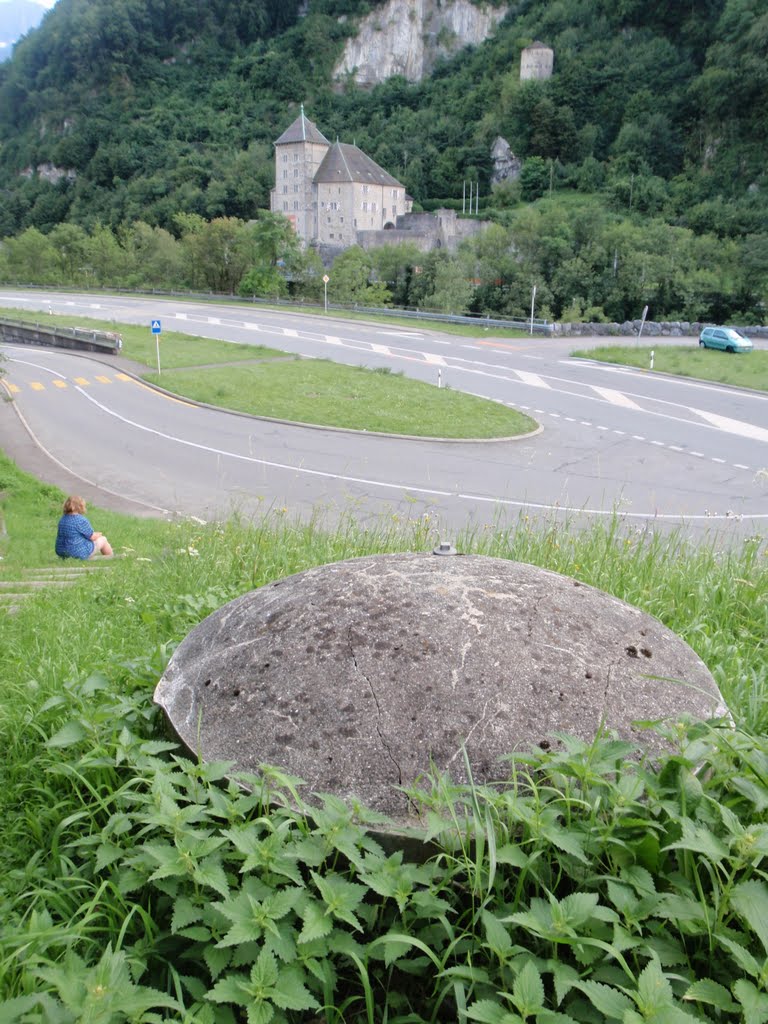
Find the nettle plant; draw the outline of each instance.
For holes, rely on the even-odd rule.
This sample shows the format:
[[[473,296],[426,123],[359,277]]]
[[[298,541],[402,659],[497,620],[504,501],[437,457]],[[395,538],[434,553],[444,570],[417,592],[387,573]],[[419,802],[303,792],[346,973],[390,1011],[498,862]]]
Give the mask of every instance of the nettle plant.
[[[178,1020],[198,1024],[268,1024],[272,1021],[387,1022],[477,1021],[486,1024],[597,1022],[768,1021],[768,824],[768,743],[734,729],[700,722],[668,729],[672,752],[660,766],[641,762],[630,745],[605,735],[589,745],[562,735],[560,749],[509,760],[509,778],[495,787],[457,786],[437,775],[410,798],[420,806],[427,831],[424,845],[394,851],[382,818],[327,794],[303,799],[300,781],[268,767],[259,777],[231,777],[230,765],[191,761],[160,735],[146,684],[116,699],[113,684],[96,675],[48,704],[40,723],[50,722],[49,748],[63,816],[37,884],[6,895],[0,967],[6,979],[2,1021],[101,1022]],[[76,714],[62,723],[62,707]]]

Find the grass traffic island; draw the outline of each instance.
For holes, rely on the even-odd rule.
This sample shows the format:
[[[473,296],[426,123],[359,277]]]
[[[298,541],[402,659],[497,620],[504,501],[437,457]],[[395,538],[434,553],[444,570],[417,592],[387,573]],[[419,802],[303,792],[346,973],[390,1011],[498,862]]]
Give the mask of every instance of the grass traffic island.
[[[236,411],[308,424],[412,436],[472,439],[516,436],[533,431],[537,425],[533,419],[499,403],[403,377],[400,373],[347,366],[324,360],[295,359],[239,365],[236,374],[226,367],[210,367],[200,370],[144,375],[144,379],[187,398]]]
[[[650,370],[651,354],[653,350],[653,367],[654,371],[730,385],[768,391],[768,350],[755,349],[747,353],[731,354],[694,345],[660,345],[646,344],[638,346],[629,342],[625,345],[607,346],[571,352],[572,357],[587,359]]]
[[[160,372],[144,371],[141,377],[180,396],[238,412],[313,425],[425,437],[460,439],[487,439],[524,435],[536,429],[537,423],[531,417],[500,403],[407,378],[386,368],[374,370],[301,357],[265,346],[238,344],[168,331],[160,337]],[[123,339],[122,356],[146,367],[156,364],[156,341],[147,327],[87,319],[94,330],[119,331]],[[81,326],[84,318],[52,315],[45,318],[46,325]],[[30,322],[40,322],[42,315],[13,309],[8,315]]]
[[[245,1022],[557,1024],[763,1022],[766,995],[768,808],[768,560],[756,541],[726,551],[643,530],[624,532],[613,522],[579,533],[562,524],[516,525],[456,537],[459,550],[522,561],[572,576],[649,611],[688,641],[712,671],[734,716],[733,727],[676,723],[668,727],[675,754],[639,765],[628,745],[603,735],[590,744],[569,740],[561,750],[519,751],[495,787],[452,786],[435,777],[423,805],[436,837],[429,850],[384,851],[375,836],[381,819],[329,797],[321,810],[306,810],[300,781],[268,768],[251,793],[226,780],[226,766],[188,756],[171,742],[151,695],[177,643],[211,611],[258,586],[324,562],[391,551],[427,550],[440,538],[437,526],[420,517],[404,527],[290,523],[282,515],[216,524],[138,520],[93,508],[93,518],[125,556],[66,590],[37,593],[0,622],[0,750],[0,1018],[4,1021],[162,1021],[231,1024]],[[63,495],[22,473],[0,453],[0,489],[7,534],[0,542],[1,571],[52,563],[52,544]]]

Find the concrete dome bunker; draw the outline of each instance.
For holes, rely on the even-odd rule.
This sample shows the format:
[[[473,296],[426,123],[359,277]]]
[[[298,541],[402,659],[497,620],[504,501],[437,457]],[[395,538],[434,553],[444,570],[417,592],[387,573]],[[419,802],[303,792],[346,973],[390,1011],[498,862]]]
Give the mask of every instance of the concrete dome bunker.
[[[433,766],[459,784],[466,781],[463,745],[476,783],[498,782],[507,776],[503,756],[555,744],[554,732],[566,732],[591,742],[602,724],[654,754],[664,749],[660,735],[637,728],[636,721],[691,716],[702,719],[725,713],[722,698],[708,669],[686,643],[649,614],[574,579],[527,564],[481,556],[438,557],[412,553],[364,557],[320,566],[266,585],[227,604],[198,625],[177,648],[154,694],[184,746],[205,760],[231,760],[235,770],[256,773],[262,764],[272,764],[306,780],[305,795],[329,791],[387,814],[399,826],[417,826],[410,803],[398,786],[411,786]]]

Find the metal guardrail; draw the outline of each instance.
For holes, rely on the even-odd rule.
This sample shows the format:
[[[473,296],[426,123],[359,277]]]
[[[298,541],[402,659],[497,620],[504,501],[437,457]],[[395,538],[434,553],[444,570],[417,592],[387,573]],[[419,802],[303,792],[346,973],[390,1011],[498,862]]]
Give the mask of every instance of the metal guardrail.
[[[474,326],[481,328],[499,328],[551,335],[555,326],[545,318],[506,318],[477,314],[473,315],[446,313],[425,309],[398,307],[367,307],[356,304],[327,303],[327,307],[321,302],[297,301],[275,297],[246,297],[225,293],[154,289],[143,290],[114,288],[103,290],[114,294],[149,295],[163,297],[176,297],[202,301],[223,300],[229,303],[270,306],[279,306],[296,309],[302,308],[357,313],[364,315],[391,317]],[[60,291],[88,292],[88,289],[56,288]],[[17,284],[17,286],[38,289],[46,286]]]

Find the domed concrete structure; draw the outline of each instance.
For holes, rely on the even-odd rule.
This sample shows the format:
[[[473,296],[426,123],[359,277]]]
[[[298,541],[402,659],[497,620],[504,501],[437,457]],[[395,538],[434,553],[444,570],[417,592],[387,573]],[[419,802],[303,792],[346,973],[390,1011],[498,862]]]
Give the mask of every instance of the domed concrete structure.
[[[664,749],[658,733],[639,729],[635,721],[674,718],[683,714],[704,718],[725,713],[720,694],[706,666],[681,639],[648,614],[578,581],[530,565],[479,556],[436,557],[430,554],[396,554],[360,558],[318,567],[264,586],[226,605],[195,628],[176,651],[154,694],[185,746],[201,758],[231,760],[237,769],[254,773],[262,763],[275,765],[306,780],[308,792],[332,792],[382,811],[402,826],[415,824],[407,798],[396,787],[412,785],[433,766],[457,782],[467,781],[462,746],[478,784],[506,777],[505,754],[558,745],[553,733],[566,732],[590,741],[603,725],[653,753]]]

